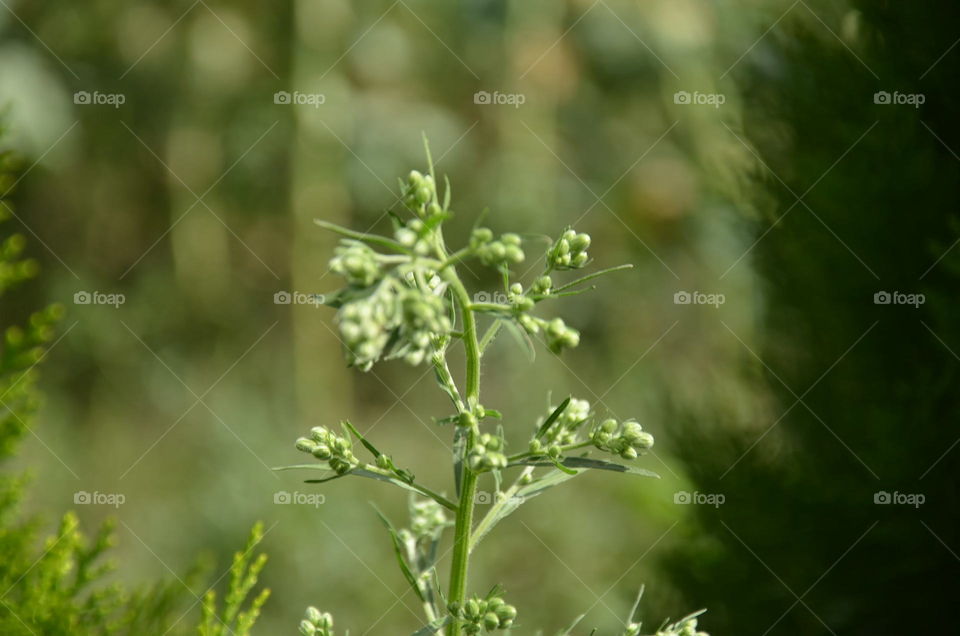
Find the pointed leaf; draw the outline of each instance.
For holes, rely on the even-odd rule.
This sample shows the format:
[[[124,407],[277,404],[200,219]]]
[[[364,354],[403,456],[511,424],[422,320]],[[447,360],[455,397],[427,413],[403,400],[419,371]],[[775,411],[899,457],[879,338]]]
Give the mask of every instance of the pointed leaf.
[[[451,617],[448,616],[441,619],[437,619],[412,634],[411,636],[429,636],[436,633],[451,621]]]
[[[548,431],[550,427],[560,416],[570,403],[572,397],[568,396],[548,417],[538,429],[535,438],[540,439]]]
[[[422,592],[417,583],[416,577],[410,569],[403,555],[403,545],[396,530],[390,521],[380,510],[373,506],[376,513],[386,527],[391,538],[398,564],[404,577],[410,585],[421,601],[425,601]]]
[[[377,449],[347,420],[344,420],[340,423],[354,435],[368,451],[376,457],[380,457],[382,453]]]
[[[536,350],[528,334],[512,320],[504,320],[503,325],[511,335],[525,351],[530,362],[535,361],[536,355]]]

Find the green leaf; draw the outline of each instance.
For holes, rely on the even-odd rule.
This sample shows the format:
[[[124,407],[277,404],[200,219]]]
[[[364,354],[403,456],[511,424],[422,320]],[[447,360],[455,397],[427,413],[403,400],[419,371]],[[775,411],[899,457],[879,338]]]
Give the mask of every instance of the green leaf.
[[[496,318],[491,324],[482,337],[479,343],[479,350],[482,355],[487,347],[491,344],[498,334],[500,329],[503,325],[504,321],[502,318]]]
[[[575,469],[566,467],[562,462],[557,459],[552,458],[548,457],[548,461],[552,463],[557,469],[565,473],[572,475],[576,475],[577,471]]]
[[[579,470],[574,474],[565,473],[558,470],[553,470],[533,482],[518,489],[517,495],[525,499],[537,496],[543,492],[551,488],[561,484],[579,475]],[[545,466],[551,464],[541,464]]]
[[[522,349],[524,349],[530,362],[535,361],[536,355],[536,350],[532,341],[526,331],[512,320],[505,320],[502,325],[507,328],[508,333],[515,339]]]
[[[548,431],[550,427],[560,416],[567,407],[571,400],[571,396],[568,396],[548,417],[538,429],[535,438],[540,439]]]
[[[622,264],[620,265],[603,269],[581,277],[552,290],[552,294],[559,293],[571,288],[607,274],[622,270],[634,268],[632,264]]]
[[[577,625],[582,621],[586,614],[582,614],[578,616],[568,628],[562,632],[558,632],[557,636],[570,636]]]
[[[450,615],[441,619],[437,619],[412,634],[412,636],[429,636],[436,633],[445,626],[450,623],[451,619]]]
[[[403,554],[404,548],[403,544],[398,535],[397,531],[389,520],[380,510],[373,506],[376,513],[386,527],[391,538],[398,564],[404,577],[422,602],[426,601],[420,588],[417,582],[417,578],[410,569]]]
[[[455,489],[458,500],[461,495],[461,488],[463,472],[463,464],[464,450],[467,438],[467,432],[465,428],[457,425],[454,430],[453,445],[453,463],[455,483]]]
[[[314,219],[314,223],[319,227],[349,238],[385,248],[395,252],[406,254],[410,254],[411,250],[397,241],[386,237],[358,232],[349,229],[336,224],[319,219]]]
[[[352,424],[349,420],[342,420],[341,425],[343,426],[358,439],[365,448],[376,457],[380,457],[382,453],[371,444]]]
[[[651,471],[637,467],[586,457],[565,457],[560,462],[566,469],[594,469],[625,473],[660,479],[659,475]],[[526,459],[510,464],[512,466],[520,465],[541,467],[555,465],[554,463],[544,458],[536,458],[534,459]]]

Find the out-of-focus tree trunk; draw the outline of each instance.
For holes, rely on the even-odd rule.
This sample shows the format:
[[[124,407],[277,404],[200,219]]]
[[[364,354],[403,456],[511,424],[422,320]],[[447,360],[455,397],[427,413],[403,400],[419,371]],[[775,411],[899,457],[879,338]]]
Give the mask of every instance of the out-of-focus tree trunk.
[[[331,112],[343,117],[345,109],[325,109],[322,105],[318,108],[295,106],[294,131],[292,135],[290,205],[293,217],[293,238],[291,262],[292,281],[295,290],[308,293],[328,291],[335,288],[338,281],[328,273],[327,263],[336,241],[335,237],[318,229],[313,221],[318,218],[350,226],[350,195],[343,181],[343,149],[322,123]],[[324,413],[346,411],[352,395],[352,384],[349,373],[341,359],[341,345],[329,311],[318,311],[310,305],[293,306],[295,374],[300,417],[307,422],[315,421]],[[344,2],[332,1],[320,6],[309,0],[298,0],[294,5],[294,32],[291,92],[296,89],[308,93],[323,92],[327,101],[343,99],[347,90],[341,68],[329,65],[342,54],[342,38],[337,36],[349,27],[350,6]],[[335,96],[330,94],[330,88],[341,93]]]

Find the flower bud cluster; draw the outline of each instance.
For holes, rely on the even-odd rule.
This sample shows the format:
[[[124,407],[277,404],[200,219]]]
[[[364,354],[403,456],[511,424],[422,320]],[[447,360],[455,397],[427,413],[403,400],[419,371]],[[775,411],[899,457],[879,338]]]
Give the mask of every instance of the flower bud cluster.
[[[505,440],[498,436],[485,433],[478,437],[476,444],[471,447],[468,457],[469,467],[476,472],[482,472],[497,469],[501,469],[507,467],[507,459],[503,451],[505,447]]]
[[[580,441],[578,429],[591,417],[589,401],[573,398],[555,422],[546,430],[541,438],[535,438],[530,441],[528,451],[536,455],[545,455],[558,460],[564,451],[563,447],[576,444]],[[550,412],[554,411],[556,407],[551,407]]]
[[[526,314],[522,314],[517,317],[518,323],[531,335],[538,334],[542,328],[549,349],[556,354],[561,353],[564,349],[573,348],[579,345],[580,337],[579,331],[566,325],[563,319],[558,317],[551,320],[547,320]]]
[[[425,291],[417,287],[407,287],[393,278],[388,278],[370,295],[344,304],[338,315],[341,336],[352,364],[367,372],[382,356],[388,343],[395,342],[390,357],[400,357],[412,365],[419,365],[432,351],[432,338],[447,335],[452,329],[452,322],[449,316],[447,302],[438,291]]]
[[[710,636],[707,632],[697,631],[697,618],[691,617],[675,624],[669,625],[662,630],[658,631],[655,636]]]
[[[400,336],[406,343],[403,355],[408,364],[419,365],[431,351],[431,338],[448,334],[452,329],[452,323],[443,297],[433,293],[426,293],[416,288],[409,288],[400,293],[400,304],[402,320],[400,328]]]
[[[422,218],[427,218],[440,215],[443,211],[437,200],[436,185],[431,175],[423,175],[418,171],[412,170],[402,188],[403,202],[410,210]]]
[[[552,279],[549,275],[545,275],[538,278],[531,286],[531,293],[538,295],[548,295],[553,287],[553,283]]]
[[[351,363],[366,372],[381,356],[390,338],[390,334],[397,320],[397,314],[395,293],[388,286],[382,285],[368,297],[345,303],[338,313],[339,329]]]
[[[591,440],[598,449],[616,454],[625,459],[636,459],[640,452],[650,449],[654,444],[654,439],[651,434],[642,430],[642,426],[634,420],[629,420],[619,423],[614,419],[610,418],[605,420],[595,427],[591,434]]]
[[[315,607],[309,606],[305,613],[305,618],[300,622],[299,631],[302,636],[333,636],[333,619],[330,613],[323,613]]]
[[[579,343],[580,339],[579,331],[566,325],[564,321],[560,318],[554,318],[545,324],[544,331],[549,349],[555,353],[559,353],[564,349],[576,347]]]
[[[432,499],[424,499],[411,502],[411,532],[418,539],[433,539],[439,536],[440,532],[448,525],[447,519],[442,506]]]
[[[325,427],[319,426],[311,429],[310,437],[301,437],[296,442],[296,448],[303,452],[309,453],[319,460],[327,461],[331,469],[340,474],[344,474],[359,465],[359,461],[352,452],[352,442],[348,437],[337,435]]]
[[[335,256],[331,259],[329,266],[332,271],[345,277],[349,284],[361,287],[368,287],[374,284],[381,276],[380,266],[376,259],[376,253],[368,246],[357,241],[343,240],[335,251]]]
[[[522,284],[514,283],[509,288],[508,300],[513,308],[518,314],[524,312],[530,311],[534,308],[535,304],[534,300],[525,295]]]
[[[422,220],[418,219],[413,219],[401,227],[397,228],[394,233],[396,240],[402,245],[410,249],[415,253],[422,256],[428,254],[431,249],[431,245],[427,237],[429,230]]]
[[[525,255],[521,247],[523,241],[519,235],[512,233],[503,234],[500,238],[495,240],[491,230],[481,227],[474,230],[470,238],[469,245],[483,264],[490,266],[496,266],[502,264],[517,264],[524,261]]]
[[[490,632],[500,629],[508,629],[512,626],[517,614],[516,608],[497,597],[485,599],[475,596],[462,604],[452,603],[449,608],[451,614],[460,620],[464,633],[470,635],[480,634],[481,631]]]
[[[588,262],[589,258],[587,251],[591,243],[590,235],[583,233],[579,233],[569,228],[562,235],[550,248],[547,253],[547,261],[549,266],[558,270],[577,269],[581,268]]]

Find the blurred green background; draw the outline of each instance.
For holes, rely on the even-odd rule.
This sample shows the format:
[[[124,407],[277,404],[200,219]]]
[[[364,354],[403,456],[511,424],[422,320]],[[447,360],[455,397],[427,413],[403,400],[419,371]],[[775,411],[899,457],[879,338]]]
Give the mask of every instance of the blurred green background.
[[[471,585],[478,592],[500,580],[521,612],[520,633],[559,629],[581,612],[604,633],[615,633],[640,584],[648,586],[641,614],[650,621],[708,606],[704,627],[713,633],[915,633],[944,624],[958,575],[957,466],[958,236],[957,7],[941,1],[920,9],[891,2],[619,0],[425,2],[421,0],[250,2],[3,2],[0,7],[0,97],[13,146],[23,157],[12,229],[26,233],[43,270],[38,282],[4,299],[4,323],[50,301],[64,302],[69,312],[43,371],[47,405],[17,464],[35,475],[29,509],[56,517],[80,490],[125,494],[122,507],[75,506],[85,524],[113,514],[120,520],[119,577],[135,581],[184,572],[199,553],[213,553],[223,568],[255,519],[267,526],[265,584],[274,589],[258,633],[291,633],[305,605],[322,606],[355,634],[409,634],[420,620],[368,500],[401,519],[406,499],[383,486],[346,480],[325,486],[322,506],[276,505],[276,492],[318,492],[272,467],[300,461],[292,441],[310,426],[348,418],[431,483],[448,485],[449,430],[431,423],[449,410],[426,370],[390,362],[362,375],[345,368],[328,309],[274,303],[276,292],[324,293],[337,287],[326,266],[334,241],[312,225],[318,217],[360,229],[389,229],[385,210],[397,207],[397,177],[422,164],[421,132],[454,189],[453,244],[462,239],[484,207],[493,230],[545,235],[570,224],[593,235],[596,265],[636,264],[561,310],[583,334],[583,345],[559,359],[543,351],[533,360],[504,338],[485,361],[485,405],[502,410],[518,444],[553,396],[573,393],[603,412],[637,417],[659,442],[640,464],[663,475],[659,482],[591,474],[525,505],[477,552]],[[875,504],[878,492],[924,493],[922,507]],[[925,294],[921,307],[874,304],[881,291]],[[74,303],[77,292],[124,295],[120,307]],[[674,294],[723,294],[720,306],[676,303]],[[684,493],[722,494],[721,506],[678,504]],[[920,107],[896,99],[922,94]]]

